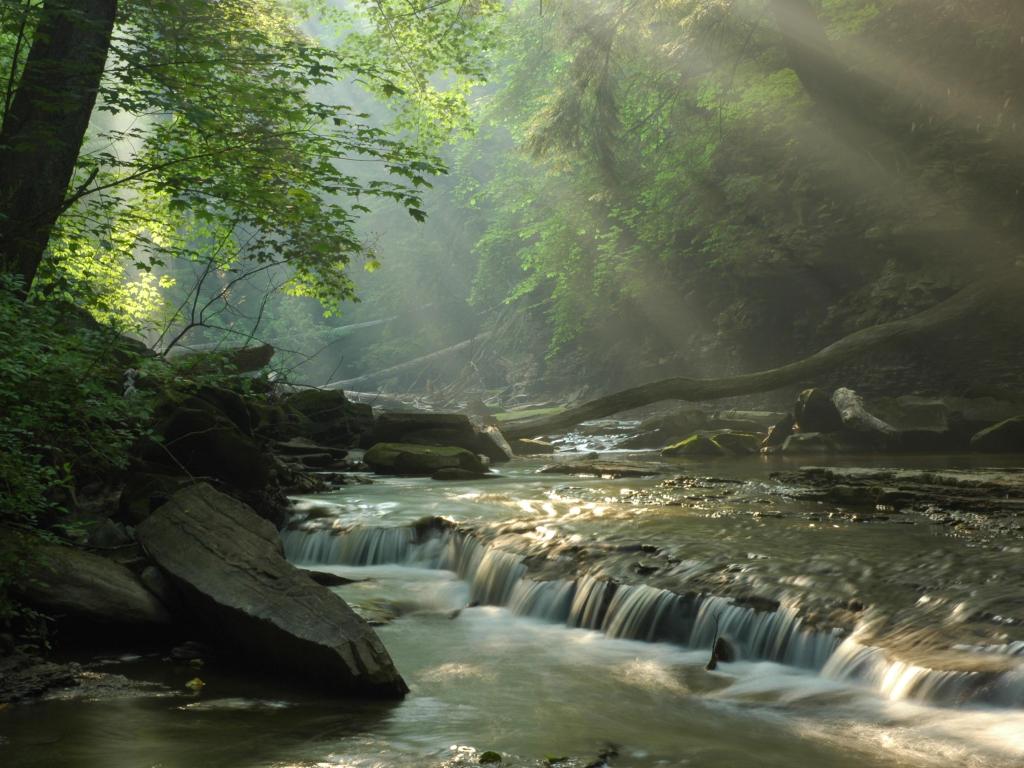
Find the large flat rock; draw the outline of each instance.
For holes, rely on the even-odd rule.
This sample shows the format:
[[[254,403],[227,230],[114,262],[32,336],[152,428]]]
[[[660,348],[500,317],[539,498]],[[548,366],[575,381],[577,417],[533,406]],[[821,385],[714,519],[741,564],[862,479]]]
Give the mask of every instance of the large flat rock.
[[[39,561],[32,566],[19,591],[24,600],[45,613],[58,618],[68,618],[96,624],[121,625],[158,625],[170,623],[170,617],[162,603],[145,587],[140,579],[126,567],[106,558],[70,547],[46,544],[38,549]]]
[[[278,533],[272,524],[256,515],[248,506],[201,483],[181,490],[136,529],[138,540],[181,592],[182,601],[231,657],[243,657],[250,663],[340,695],[402,696],[409,690],[373,629],[335,594],[283,559]]]

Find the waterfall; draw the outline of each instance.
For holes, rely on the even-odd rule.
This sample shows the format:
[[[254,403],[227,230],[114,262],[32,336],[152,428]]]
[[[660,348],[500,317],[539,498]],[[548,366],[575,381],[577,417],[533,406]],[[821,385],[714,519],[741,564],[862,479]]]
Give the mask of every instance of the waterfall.
[[[510,610],[517,615],[542,619],[556,623],[567,623],[577,588],[577,582],[572,580],[537,581],[523,577],[515,586],[508,603]]]
[[[860,643],[837,630],[823,631],[809,627],[794,609],[783,605],[773,611],[756,609],[716,596],[678,593],[645,585],[620,584],[588,573],[575,579],[537,580],[531,577],[523,555],[486,545],[471,534],[438,524],[388,528],[359,526],[343,531],[287,531],[282,534],[287,559],[300,564],[340,564],[357,566],[399,564],[451,571],[469,585],[472,602],[508,607],[511,613],[601,632],[612,638],[672,643],[709,651],[718,636],[728,639],[740,658],[766,660],[820,672],[824,677],[871,686],[890,700],[913,699],[948,705],[979,703],[1013,706],[1024,706],[1024,668],[991,672],[940,670],[888,658],[883,650]],[[1024,641],[995,646],[961,647],[962,651],[1024,657]]]
[[[999,703],[1000,695],[1010,694],[1008,683],[999,673],[934,669],[888,658],[883,650],[862,644],[850,636],[839,646],[822,671],[822,675],[831,679],[866,683],[891,700],[916,699],[944,705],[956,705],[968,702],[981,703]]]
[[[696,647],[710,647],[717,635],[721,635],[739,646],[740,655],[749,658],[759,658],[814,670],[822,669],[842,640],[835,632],[824,632],[803,628],[803,621],[793,609],[783,606],[774,611],[757,611],[748,607],[736,605],[724,598],[709,596],[704,598],[699,609],[691,641]]]
[[[650,642],[665,639],[675,639],[665,633],[666,626],[678,612],[681,602],[686,600],[673,592],[644,585],[620,586],[616,591],[609,605],[602,630],[611,637],[625,639],[644,640]]]
[[[293,562],[308,564],[337,564],[361,566],[404,562],[407,558],[416,532],[409,527],[355,527],[341,534],[333,531],[286,531],[282,534],[286,558]]]
[[[610,597],[616,587],[613,583],[587,575],[578,580],[576,592],[570,607],[568,622],[570,626],[588,629],[601,629]]]

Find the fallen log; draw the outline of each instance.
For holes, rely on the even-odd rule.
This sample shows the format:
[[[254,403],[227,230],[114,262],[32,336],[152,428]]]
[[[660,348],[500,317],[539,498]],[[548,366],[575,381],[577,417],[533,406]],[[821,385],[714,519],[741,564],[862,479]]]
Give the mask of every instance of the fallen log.
[[[508,441],[565,430],[585,421],[607,417],[620,412],[667,400],[705,401],[768,391],[808,379],[866,353],[893,343],[906,341],[934,332],[971,314],[997,300],[1012,296],[1020,297],[1024,270],[1015,269],[1010,273],[972,283],[939,304],[912,316],[859,330],[804,358],[776,368],[730,377],[706,379],[669,378],[614,393],[553,415],[505,422],[500,428]]]
[[[491,336],[491,332],[486,332],[451,346],[391,367],[350,379],[336,381],[324,385],[324,389],[341,389],[350,390],[371,387],[378,382],[411,371],[416,371],[471,348],[474,344],[485,340]]]

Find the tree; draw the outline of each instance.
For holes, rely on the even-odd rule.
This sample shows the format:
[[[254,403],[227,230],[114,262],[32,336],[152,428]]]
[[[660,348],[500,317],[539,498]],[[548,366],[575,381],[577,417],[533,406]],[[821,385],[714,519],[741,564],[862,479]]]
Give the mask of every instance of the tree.
[[[3,269],[35,278],[35,289],[95,302],[111,270],[127,267],[120,277],[161,266],[170,257],[205,260],[214,251],[221,270],[243,258],[252,263],[288,265],[290,291],[319,298],[329,309],[352,295],[352,285],[343,268],[355,257],[370,258],[353,225],[372,200],[390,200],[422,220],[421,191],[443,167],[426,144],[402,136],[347,102],[337,86],[347,81],[396,98],[403,92],[377,49],[367,54],[331,49],[297,30],[303,18],[328,10],[326,4],[287,0],[205,2],[201,0],[122,0],[113,26],[114,2],[106,3],[107,25],[85,23],[87,14],[105,5],[85,0],[46,0],[38,14],[29,4],[3,0],[10,34],[33,41],[28,57],[19,57],[20,44],[11,48],[12,109],[4,114],[5,134],[19,139],[4,144],[14,172],[4,176]],[[92,69],[81,71],[79,50],[53,38],[54,24],[91,53]],[[54,162],[50,136],[61,136],[60,174],[34,172]],[[41,104],[42,92],[58,109],[37,109],[29,125],[23,104]],[[81,153],[84,122],[99,91],[98,107]],[[478,65],[466,59],[449,63],[455,73]],[[425,65],[440,66],[448,54],[424,59]],[[417,17],[426,25],[436,14],[426,9]],[[72,126],[62,117],[71,110],[79,117]],[[24,243],[25,249],[15,254],[12,243]],[[74,74],[56,82],[53,73]],[[471,23],[454,38],[464,40]],[[46,200],[33,191],[46,187]],[[48,241],[50,258],[41,259]]]
[[[12,99],[6,103],[0,135],[0,272],[21,277],[26,291],[35,278],[56,219],[65,208],[65,198],[100,87],[100,81],[107,58],[116,12],[116,0],[45,0],[34,29],[33,40]],[[22,19],[19,25],[22,37],[29,19]],[[16,57],[11,63],[12,77],[19,65]],[[31,9],[26,3],[21,13],[27,17]]]

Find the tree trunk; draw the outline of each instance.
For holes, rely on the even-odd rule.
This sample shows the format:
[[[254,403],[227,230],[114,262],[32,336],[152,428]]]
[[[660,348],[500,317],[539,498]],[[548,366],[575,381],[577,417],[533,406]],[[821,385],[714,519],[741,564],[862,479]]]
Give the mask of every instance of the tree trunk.
[[[888,322],[857,331],[805,358],[777,368],[727,378],[711,379],[671,378],[614,393],[552,416],[523,419],[502,424],[501,430],[507,439],[527,438],[570,428],[584,421],[610,416],[620,412],[666,400],[703,401],[763,392],[799,382],[808,382],[811,377],[885,345],[908,340],[934,332],[987,306],[995,299],[1009,297],[1018,303],[1021,297],[1022,269],[1010,274],[972,284],[936,306],[905,319]]]
[[[117,6],[116,0],[46,0],[15,95],[0,132],[0,273],[21,276],[25,293],[30,288],[48,243],[53,226],[61,212],[95,102],[108,53]]]

